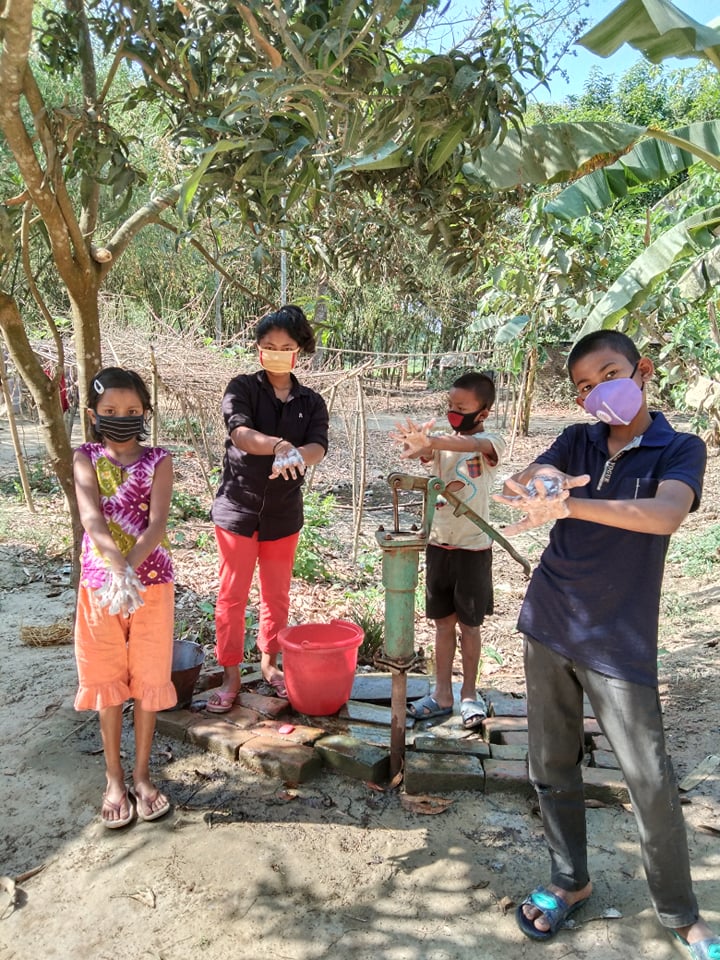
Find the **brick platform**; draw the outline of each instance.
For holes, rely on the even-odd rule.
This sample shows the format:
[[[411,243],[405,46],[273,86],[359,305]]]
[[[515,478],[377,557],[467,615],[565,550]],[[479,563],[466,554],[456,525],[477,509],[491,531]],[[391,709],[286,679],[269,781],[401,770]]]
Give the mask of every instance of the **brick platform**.
[[[221,715],[204,710],[209,690],[196,695],[190,708],[158,713],[157,732],[220,755],[257,772],[293,785],[316,777],[325,765],[343,776],[383,784],[389,778],[391,677],[387,674],[358,675],[350,700],[337,716],[312,718],[295,714],[287,700],[265,696],[251,688],[256,679],[244,678],[245,686],[231,710]],[[481,793],[532,792],[527,770],[528,726],[524,696],[488,689],[482,691],[491,713],[480,731],[466,731],[457,712],[450,716],[406,723],[404,787],[407,793],[447,792],[455,790],[476,790]],[[608,743],[586,703],[584,725],[586,752],[583,774],[588,798],[606,801],[628,802],[627,790]],[[409,677],[412,700],[432,688],[427,676]],[[456,690],[456,712],[460,691]]]

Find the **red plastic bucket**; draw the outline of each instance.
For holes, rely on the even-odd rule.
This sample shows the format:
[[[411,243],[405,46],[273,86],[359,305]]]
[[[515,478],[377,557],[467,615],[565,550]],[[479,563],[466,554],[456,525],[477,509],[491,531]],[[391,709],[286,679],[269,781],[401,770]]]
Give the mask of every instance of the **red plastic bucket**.
[[[282,662],[284,677],[290,703],[296,711],[312,716],[324,716],[336,713],[349,699],[354,679],[358,649],[364,638],[363,630],[351,621],[333,620],[324,624],[306,624],[284,628],[278,634],[278,640],[282,650]]]

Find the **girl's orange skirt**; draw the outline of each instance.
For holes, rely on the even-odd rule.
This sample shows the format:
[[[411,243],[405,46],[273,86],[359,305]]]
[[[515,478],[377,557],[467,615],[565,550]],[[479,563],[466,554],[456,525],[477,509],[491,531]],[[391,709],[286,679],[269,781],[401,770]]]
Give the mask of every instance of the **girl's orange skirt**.
[[[75,649],[79,680],[79,687],[74,704],[76,710],[97,710],[120,705],[129,699],[135,699],[145,711],[154,712],[171,708],[177,704],[176,690],[171,681],[174,617],[174,583],[149,585],[143,594],[144,605],[126,619],[120,614],[111,616],[105,608],[99,608],[92,590],[79,586],[75,633]]]

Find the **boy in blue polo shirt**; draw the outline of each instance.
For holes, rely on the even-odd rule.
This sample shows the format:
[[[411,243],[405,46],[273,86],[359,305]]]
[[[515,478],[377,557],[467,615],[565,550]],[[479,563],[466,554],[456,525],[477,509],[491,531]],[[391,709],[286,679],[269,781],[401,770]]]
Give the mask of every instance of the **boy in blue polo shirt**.
[[[570,914],[588,900],[592,890],[587,863],[586,830],[581,760],[583,756],[583,693],[587,695],[622,768],[639,828],[644,867],[657,916],[686,945],[693,960],[720,959],[720,940],[700,917],[691,882],[686,831],[675,779],[666,749],[657,686],[657,652],[660,591],[669,537],[699,504],[706,460],[705,445],[696,435],[675,432],[661,412],[648,412],[644,387],[654,374],[654,366],[625,334],[605,330],[589,334],[573,346],[567,368],[578,393],[577,403],[600,422],[572,425],[533,463],[510,479],[496,499],[527,514],[503,532],[511,535],[555,519],[548,544],[530,581],[517,626],[525,636],[530,778],[537,792],[551,859],[551,884],[535,889],[516,910],[520,930],[532,939],[549,940]],[[552,477],[562,486],[558,494],[548,484]]]

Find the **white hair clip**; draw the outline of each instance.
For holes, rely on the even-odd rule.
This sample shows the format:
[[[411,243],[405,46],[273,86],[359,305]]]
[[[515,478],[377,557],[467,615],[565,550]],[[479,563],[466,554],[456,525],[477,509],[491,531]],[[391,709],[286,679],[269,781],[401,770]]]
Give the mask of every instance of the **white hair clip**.
[[[94,379],[93,386],[98,395],[102,395],[105,389],[98,379]]]

